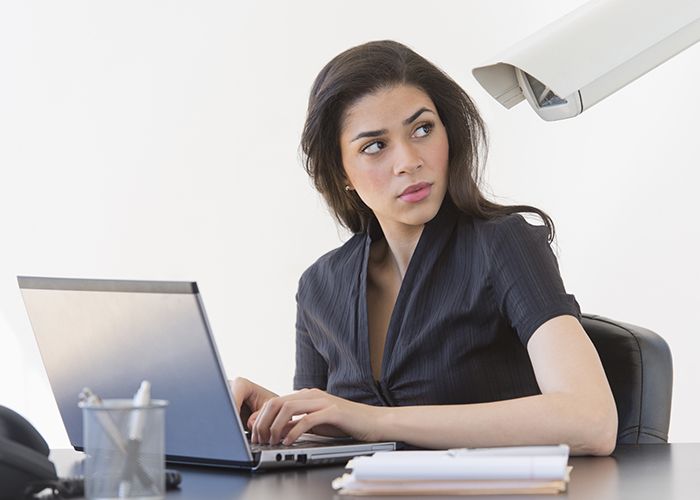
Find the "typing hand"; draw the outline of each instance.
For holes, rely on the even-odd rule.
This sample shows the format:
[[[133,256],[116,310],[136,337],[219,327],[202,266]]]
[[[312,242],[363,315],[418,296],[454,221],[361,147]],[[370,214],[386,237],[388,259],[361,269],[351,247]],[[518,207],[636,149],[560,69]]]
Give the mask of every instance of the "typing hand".
[[[379,408],[346,400],[329,394],[319,389],[303,389],[289,395],[267,399],[257,413],[252,429],[251,443],[279,444],[283,439],[283,444],[290,445],[304,433],[309,431],[326,436],[351,436],[356,439],[366,441],[374,441],[380,439],[376,434],[376,419]]]
[[[243,377],[238,377],[230,382],[235,401],[239,408],[237,408],[245,426],[251,430],[258,415],[260,410],[267,401],[278,396],[277,394],[258,385]]]

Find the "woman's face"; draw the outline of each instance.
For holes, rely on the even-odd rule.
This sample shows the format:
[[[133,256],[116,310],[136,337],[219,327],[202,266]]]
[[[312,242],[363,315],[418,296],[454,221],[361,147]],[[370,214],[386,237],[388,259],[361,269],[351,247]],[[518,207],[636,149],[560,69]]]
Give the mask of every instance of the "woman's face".
[[[398,85],[366,95],[347,109],[341,128],[340,141],[342,160],[347,179],[347,183],[372,210],[385,231],[390,227],[423,225],[436,215],[444,198],[447,188],[448,157],[449,149],[446,130],[439,117],[435,106],[427,94],[414,86]]]

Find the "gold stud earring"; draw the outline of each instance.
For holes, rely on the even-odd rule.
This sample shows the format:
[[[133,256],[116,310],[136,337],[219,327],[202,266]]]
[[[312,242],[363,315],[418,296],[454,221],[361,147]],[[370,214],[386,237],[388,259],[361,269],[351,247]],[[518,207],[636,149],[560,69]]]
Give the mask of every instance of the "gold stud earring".
[[[345,191],[347,192],[351,191],[351,187],[348,185],[345,186]]]

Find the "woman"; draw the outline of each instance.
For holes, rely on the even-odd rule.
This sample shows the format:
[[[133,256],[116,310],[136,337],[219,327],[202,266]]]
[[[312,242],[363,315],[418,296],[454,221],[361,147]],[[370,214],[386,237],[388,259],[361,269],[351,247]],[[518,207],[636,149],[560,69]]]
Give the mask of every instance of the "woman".
[[[252,442],[290,444],[304,432],[351,436],[365,441],[392,440],[428,448],[567,443],[575,454],[609,455],[616,444],[617,415],[614,401],[596,351],[579,323],[580,310],[573,296],[566,294],[550,244],[555,232],[549,216],[529,206],[502,206],[486,200],[478,188],[478,156],[485,139],[485,128],[470,98],[454,81],[412,50],[394,41],[367,43],[339,54],[320,72],[312,88],[302,142],[307,171],[340,222],[355,234],[343,246],[321,257],[299,280],[295,393],[281,397],[241,377],[233,382],[235,401],[249,407]],[[543,218],[544,226],[529,225],[520,213],[531,212]]]

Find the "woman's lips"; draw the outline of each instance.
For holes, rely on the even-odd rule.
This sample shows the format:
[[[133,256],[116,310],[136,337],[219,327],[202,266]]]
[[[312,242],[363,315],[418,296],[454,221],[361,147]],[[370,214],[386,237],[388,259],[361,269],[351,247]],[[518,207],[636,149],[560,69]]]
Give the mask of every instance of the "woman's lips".
[[[431,191],[431,184],[427,183],[420,183],[413,186],[409,186],[399,197],[403,201],[411,203],[415,203],[419,202],[428,197]]]

